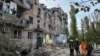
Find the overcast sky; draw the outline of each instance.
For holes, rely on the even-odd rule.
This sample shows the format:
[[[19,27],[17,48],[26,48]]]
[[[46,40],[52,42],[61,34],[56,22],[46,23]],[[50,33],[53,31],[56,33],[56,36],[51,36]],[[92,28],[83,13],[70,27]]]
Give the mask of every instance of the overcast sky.
[[[40,0],[40,3],[42,3],[46,5],[48,9],[49,8],[56,7],[61,7],[64,11],[65,12],[68,14],[70,10],[70,3],[73,2],[80,2],[82,0]],[[99,3],[99,5],[98,7],[98,5],[94,7],[90,7],[92,8],[89,13],[85,13],[83,11],[79,12],[76,16],[77,20],[77,26],[80,31],[81,26],[80,23],[81,23],[81,19],[85,17],[83,16],[85,16],[92,12],[93,12],[94,9],[99,7],[100,5]],[[68,18],[68,24],[70,24],[70,15]],[[87,5],[90,3],[85,3]],[[83,0],[86,1],[88,0]],[[91,6],[90,4],[89,6]]]

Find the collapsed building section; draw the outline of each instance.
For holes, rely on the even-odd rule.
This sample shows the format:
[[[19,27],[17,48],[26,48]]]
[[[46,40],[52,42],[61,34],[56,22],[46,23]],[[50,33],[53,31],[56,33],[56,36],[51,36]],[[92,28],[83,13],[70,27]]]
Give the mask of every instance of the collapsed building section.
[[[18,26],[16,25],[21,26],[25,26],[25,24],[28,24],[28,20],[24,19],[24,17],[21,18],[21,17],[23,14],[27,9],[21,6],[16,4],[11,0],[4,0],[6,1],[1,1],[0,4],[0,16],[1,18],[0,19],[2,19],[2,21],[7,22],[12,24],[16,24],[14,25]]]

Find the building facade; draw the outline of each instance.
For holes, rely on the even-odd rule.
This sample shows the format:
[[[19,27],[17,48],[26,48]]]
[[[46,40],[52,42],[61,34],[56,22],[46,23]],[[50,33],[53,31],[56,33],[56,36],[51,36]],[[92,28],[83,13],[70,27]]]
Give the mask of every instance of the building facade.
[[[38,41],[37,37],[40,36],[42,38],[43,38],[44,43],[52,43],[53,38],[55,38],[55,36],[60,34],[61,33],[67,34],[64,31],[65,28],[67,28],[67,16],[66,16],[67,14],[63,12],[64,11],[60,8],[50,8],[52,9],[45,8],[47,7],[43,4],[41,4],[40,5],[39,0],[0,0],[0,35],[7,34],[11,39],[9,40],[13,41],[17,42],[16,43],[19,47],[23,46],[23,48],[27,48],[31,45],[33,45],[34,48],[36,44],[37,39]]]

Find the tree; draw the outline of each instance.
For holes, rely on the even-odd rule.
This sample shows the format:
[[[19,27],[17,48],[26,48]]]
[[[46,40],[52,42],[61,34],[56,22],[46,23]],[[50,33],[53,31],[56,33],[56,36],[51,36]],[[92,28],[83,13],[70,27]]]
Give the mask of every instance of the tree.
[[[85,40],[86,38],[87,42],[93,42],[99,44],[100,44],[100,39],[99,41],[100,37],[99,39],[100,35],[100,16],[99,18],[100,14],[100,13],[96,12],[93,14],[92,12],[91,17],[92,18],[90,18],[86,16],[83,21],[84,22],[83,27],[85,32],[84,36],[85,34]],[[93,21],[89,20],[92,19],[93,19]]]
[[[100,44],[100,39],[99,41],[100,37],[99,39],[100,35],[100,12],[95,11],[91,16],[93,20],[91,28],[93,29],[91,29],[93,37],[93,41],[98,44]]]
[[[86,16],[85,15],[84,22],[84,26],[87,32],[88,30],[89,32],[89,18]]]
[[[78,36],[77,26],[75,14],[76,9],[75,9],[73,5],[71,5],[70,15],[71,19],[70,27],[71,37],[74,41]]]
[[[88,12],[92,9],[92,7],[96,6],[96,5],[100,4],[100,0],[80,0],[80,2],[71,2],[70,4],[75,6],[76,8],[77,6],[77,13],[81,11]],[[100,9],[97,8],[93,11],[98,11],[99,13]],[[88,5],[85,4],[88,3]]]
[[[88,42],[86,43],[90,42],[93,42],[93,38],[94,40],[93,35],[94,33],[91,26],[92,26],[91,23],[92,23],[89,17],[87,16],[85,16],[84,19],[83,18],[81,23],[82,23],[81,27],[82,25],[82,37],[84,34],[84,39]]]
[[[91,41],[99,44],[100,42],[99,38],[100,40],[99,36],[100,38],[100,9],[96,8],[93,12],[95,12],[94,15],[89,16],[91,17],[87,16],[83,19],[83,22],[81,22],[82,24],[81,28],[82,26],[81,32],[82,30],[82,35],[80,36],[84,37],[86,37],[84,38],[88,41],[87,42]],[[82,0],[80,1],[82,2],[72,2],[71,5],[74,5],[72,6],[77,8],[73,8],[73,12],[76,14],[81,11],[87,12],[88,13],[91,9],[91,7],[94,7],[98,4],[100,4],[100,0],[84,0],[86,1]],[[72,29],[72,21],[71,23],[71,31]],[[91,21],[90,18],[91,19],[93,19],[92,23]],[[88,3],[88,5],[84,4],[87,3]],[[72,18],[74,17],[72,16],[71,16]],[[72,9],[72,8],[71,7],[71,9]],[[92,14],[93,14],[93,13],[92,12]],[[74,23],[74,22],[73,21],[73,23]],[[72,33],[71,32],[71,34],[72,34]],[[73,35],[72,36],[73,38]]]

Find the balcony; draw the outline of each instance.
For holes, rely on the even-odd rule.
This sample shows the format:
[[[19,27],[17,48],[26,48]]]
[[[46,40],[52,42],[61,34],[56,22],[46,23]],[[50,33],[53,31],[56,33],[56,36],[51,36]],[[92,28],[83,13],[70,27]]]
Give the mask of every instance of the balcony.
[[[23,1],[21,0],[14,0],[14,2],[18,5],[23,7],[24,8],[26,7],[23,5]]]
[[[9,14],[5,12],[0,12],[0,22],[2,22],[10,24],[15,26],[24,27],[28,26],[29,22],[28,24],[28,20],[22,19],[19,18],[14,15]]]
[[[32,31],[39,32],[43,32],[45,31],[41,28],[36,28]]]
[[[29,25],[29,20],[21,19],[19,24],[17,25],[25,27]]]
[[[25,9],[30,9],[32,4],[26,0],[14,0],[15,3],[19,6],[23,7]]]
[[[37,28],[33,29],[33,31],[38,32],[44,32],[44,29],[40,27],[39,23],[37,26]]]

